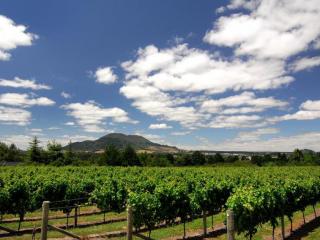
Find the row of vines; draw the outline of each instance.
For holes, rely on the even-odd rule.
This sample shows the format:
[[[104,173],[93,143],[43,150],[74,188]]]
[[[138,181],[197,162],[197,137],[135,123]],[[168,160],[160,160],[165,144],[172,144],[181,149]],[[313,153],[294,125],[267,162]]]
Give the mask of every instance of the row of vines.
[[[184,223],[200,216],[204,212],[208,215],[227,209],[232,209],[235,214],[235,222],[237,231],[244,234],[250,238],[254,235],[259,225],[269,222],[273,227],[277,227],[279,217],[286,216],[291,220],[294,212],[303,211],[307,206],[316,204],[320,199],[320,167],[281,167],[259,168],[170,168],[135,168],[75,167],[65,167],[61,168],[47,167],[28,167],[1,167],[0,172],[0,214],[17,214],[22,222],[26,213],[40,208],[43,201],[50,200],[52,209],[59,209],[62,203],[66,206],[90,202],[95,203],[102,211],[123,212],[128,204],[134,208],[133,220],[135,228],[147,227],[150,231],[159,223],[173,224],[177,219]]]

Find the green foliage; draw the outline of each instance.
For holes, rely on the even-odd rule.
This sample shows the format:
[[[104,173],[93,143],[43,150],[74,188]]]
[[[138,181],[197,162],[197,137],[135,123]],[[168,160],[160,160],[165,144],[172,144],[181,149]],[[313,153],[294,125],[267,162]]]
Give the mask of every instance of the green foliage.
[[[0,163],[1,161],[8,162],[17,162],[21,161],[21,154],[19,150],[14,144],[10,144],[9,146],[4,143],[0,142]]]
[[[36,136],[35,136],[31,142],[29,143],[29,147],[27,153],[27,157],[28,161],[38,163],[43,163],[45,162],[41,154],[42,150],[39,146],[39,142],[40,143]]]
[[[129,166],[140,165],[139,159],[134,149],[129,145],[127,145],[123,152],[121,157],[122,161],[121,161],[123,166]]]
[[[62,153],[62,148],[61,144],[55,143],[57,142],[53,141],[47,144],[47,150],[46,155],[47,157],[46,162],[54,165],[59,166],[65,165],[64,156],[63,151]]]
[[[102,161],[105,165],[116,166],[121,166],[121,160],[120,151],[113,145],[107,145],[105,149],[103,157],[103,161]]]
[[[205,160],[205,155],[203,154],[199,151],[194,151],[191,156],[191,164],[194,165],[203,165],[205,163],[206,159]]]

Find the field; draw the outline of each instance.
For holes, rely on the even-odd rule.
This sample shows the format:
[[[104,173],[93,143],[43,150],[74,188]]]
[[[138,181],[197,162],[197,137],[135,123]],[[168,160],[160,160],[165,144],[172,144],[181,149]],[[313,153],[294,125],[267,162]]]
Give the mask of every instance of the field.
[[[300,236],[295,239],[319,239],[320,233],[318,229],[320,219],[313,217],[320,215],[315,210],[320,199],[320,167],[270,167],[266,168],[250,167],[148,168],[133,167],[129,168],[113,167],[27,167],[2,167],[0,173],[0,211],[3,221],[0,226],[16,230],[20,227],[20,232],[27,231],[23,236],[17,236],[0,231],[0,238],[11,239],[30,239],[33,228],[36,239],[40,236],[36,229],[41,226],[41,206],[43,201],[50,201],[49,224],[65,228],[68,215],[68,231],[80,236],[85,236],[117,231],[116,239],[123,239],[127,224],[125,220],[127,206],[131,206],[133,210],[133,224],[135,229],[146,237],[150,236],[153,239],[172,239],[181,238],[184,234],[188,236],[201,235],[203,230],[203,213],[207,216],[208,239],[226,239],[224,224],[226,217],[225,212],[228,208],[235,213],[235,224],[237,231],[236,239],[271,239],[272,233],[278,238],[280,234],[280,220],[283,215],[288,236],[291,228],[300,230],[293,232],[292,236]],[[49,238],[59,238],[65,236],[55,231],[49,231]],[[76,205],[78,227],[73,226]],[[302,224],[304,215],[307,224]]]

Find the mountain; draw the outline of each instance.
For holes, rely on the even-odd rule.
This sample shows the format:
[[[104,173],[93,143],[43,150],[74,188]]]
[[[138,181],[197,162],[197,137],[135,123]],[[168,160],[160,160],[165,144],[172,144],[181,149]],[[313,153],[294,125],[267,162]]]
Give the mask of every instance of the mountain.
[[[170,152],[174,153],[179,151],[179,149],[175,147],[160,144],[152,142],[144,137],[137,135],[127,135],[120,133],[112,133],[104,136],[96,140],[89,140],[78,142],[71,143],[71,146],[74,151],[78,151],[97,152],[103,151],[107,145],[113,145],[119,148],[123,148],[130,145],[137,150],[143,151],[156,152]],[[66,149],[69,145],[63,147]]]

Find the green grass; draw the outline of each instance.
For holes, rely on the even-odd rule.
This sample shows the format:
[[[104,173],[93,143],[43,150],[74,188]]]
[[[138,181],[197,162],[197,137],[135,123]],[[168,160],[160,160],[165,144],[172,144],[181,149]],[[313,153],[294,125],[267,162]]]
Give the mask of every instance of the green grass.
[[[91,234],[99,234],[112,231],[119,230],[124,230],[126,227],[126,222],[121,222],[117,223],[107,224],[83,228],[68,229],[72,232],[78,235],[85,236]],[[183,235],[183,224],[173,226],[169,227],[155,230],[152,231],[151,236],[154,239],[162,239],[172,237],[177,237],[181,238]],[[271,236],[272,232],[272,226],[268,223],[261,226],[256,234],[253,239],[256,240],[263,240],[263,237]],[[186,229],[187,233],[191,231],[196,230],[202,229],[203,225],[202,218],[195,220],[191,222],[186,223]],[[320,240],[320,228],[318,228],[308,234],[308,236],[304,237],[303,240]],[[97,214],[99,215],[85,216],[79,218],[79,222],[84,221],[99,221],[103,219],[103,214]],[[225,216],[224,212],[219,214],[215,215],[213,221],[214,221],[214,225],[219,224],[224,222]],[[56,238],[65,237],[64,235],[59,233],[55,231],[49,231],[48,236],[50,238]],[[17,240],[30,239],[32,235],[23,235],[25,236],[20,236],[4,238],[10,240]],[[294,221],[302,221],[302,216],[301,212],[296,212],[294,215]],[[118,216],[125,216],[125,213],[118,214],[114,213],[108,213],[107,218]],[[51,220],[50,223],[52,224],[65,223],[65,218],[60,220]],[[314,213],[312,207],[307,207],[305,213],[306,216]],[[223,234],[215,238],[211,238],[209,239],[221,240],[225,240],[227,235]],[[242,234],[236,236],[236,240],[246,240],[246,237]],[[211,216],[209,216],[207,221],[208,228],[211,227]],[[287,227],[291,225],[289,221],[286,217],[285,219],[285,223]],[[23,225],[23,227],[30,226],[34,223],[30,221],[29,225]],[[36,234],[36,239],[39,239],[40,233]],[[127,239],[124,237],[119,238],[114,238],[120,240]],[[146,236],[148,235],[147,231],[146,233],[142,233]],[[74,220],[69,220],[71,224]],[[134,237],[134,239],[139,239],[138,237]],[[318,209],[320,205],[316,205]],[[38,221],[37,224],[41,224]]]

